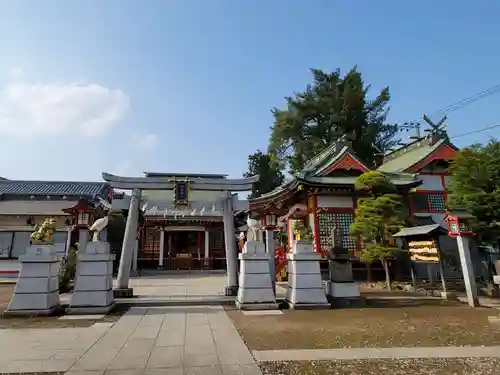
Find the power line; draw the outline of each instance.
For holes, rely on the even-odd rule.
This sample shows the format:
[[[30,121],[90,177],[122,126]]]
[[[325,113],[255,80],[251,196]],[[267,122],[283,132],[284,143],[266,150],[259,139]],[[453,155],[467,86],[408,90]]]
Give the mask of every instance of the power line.
[[[451,136],[448,138],[457,138],[474,134],[486,131],[497,128],[500,128],[500,124],[496,124],[498,125],[495,125],[483,128],[473,131],[456,135],[455,136]]]
[[[500,84],[497,84],[472,96],[466,98],[462,100],[452,104],[435,112],[433,115],[445,115],[448,113],[453,112],[478,101],[484,98],[495,94],[500,92]]]
[[[500,84],[497,84],[487,89],[473,95],[451,104],[432,113],[431,116],[441,115],[443,116],[449,113],[456,111],[474,103],[480,100],[500,92]],[[404,122],[403,128],[407,128],[418,127],[421,123],[422,119],[415,119],[415,120]]]

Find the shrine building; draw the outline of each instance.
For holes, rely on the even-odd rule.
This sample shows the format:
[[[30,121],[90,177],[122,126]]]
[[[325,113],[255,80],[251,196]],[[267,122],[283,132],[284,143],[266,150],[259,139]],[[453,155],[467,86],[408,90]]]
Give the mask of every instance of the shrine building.
[[[139,239],[137,261],[139,268],[156,268],[174,270],[214,269],[226,270],[226,258],[224,224],[224,207],[228,192],[221,190],[195,190],[189,182],[195,180],[199,181],[208,180],[224,182],[227,176],[220,174],[189,174],[159,173],[145,172],[145,179],[156,178],[164,178],[171,179],[173,183],[173,188],[158,190],[144,190],[141,201],[143,216]],[[247,202],[239,200],[237,195],[233,194],[231,198],[233,202],[233,214],[247,208]],[[236,241],[234,230],[229,241]]]
[[[359,261],[361,243],[349,235],[349,226],[353,223],[357,201],[361,195],[353,188],[356,178],[370,169],[353,151],[346,137],[342,137],[306,163],[305,167],[288,182],[271,192],[249,201],[249,209],[255,217],[265,218],[269,214],[278,216],[287,221],[287,236],[289,249],[295,236],[293,229],[297,219],[287,214],[292,207],[302,204],[305,209],[305,219],[313,233],[315,251],[325,254],[331,251],[333,245],[344,249],[352,259],[354,271],[370,272],[367,265]],[[382,173],[395,185],[407,204],[409,216],[413,216],[418,225],[438,223],[444,226],[444,220],[446,208],[446,187],[450,177],[448,166],[458,150],[450,141],[446,133],[440,130],[432,132],[386,154],[381,165],[376,169]],[[443,235],[442,248],[456,247],[453,241]],[[332,233],[333,229],[335,234],[334,239],[336,243],[332,245]]]

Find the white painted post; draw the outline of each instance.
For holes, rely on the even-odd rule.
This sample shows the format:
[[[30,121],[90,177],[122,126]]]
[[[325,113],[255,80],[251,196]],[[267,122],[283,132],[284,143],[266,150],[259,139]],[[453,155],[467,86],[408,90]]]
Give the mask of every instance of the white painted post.
[[[69,254],[69,250],[71,245],[71,236],[72,228],[70,225],[67,231],[67,238],[66,242],[65,255],[67,255]]]
[[[142,193],[141,189],[133,189],[131,197],[124,238],[117,280],[117,286],[115,293],[122,297],[131,297],[133,294],[132,288],[129,288],[129,281],[133,255],[134,251],[134,246],[136,241],[139,213],[139,205]]]
[[[470,239],[467,237],[457,236],[457,241],[461,265],[463,275],[464,279],[467,296],[468,303],[471,307],[475,307],[479,305],[478,299],[477,288],[474,274],[473,267],[470,255],[470,246],[469,248]]]
[[[232,195],[230,191],[228,191],[226,197],[224,208],[224,223],[225,245],[226,253],[227,275],[227,285],[225,288],[225,294],[229,296],[235,296],[238,291],[238,274],[237,255],[233,209]]]
[[[79,232],[78,251],[83,253],[86,251],[86,247],[88,242],[89,237],[89,233],[88,228],[81,228],[80,227]]]
[[[275,249],[274,230],[272,230],[266,229],[266,252],[268,253],[270,260],[270,273],[273,291],[276,296],[276,274],[275,253]]]
[[[207,230],[205,230],[205,237],[204,250],[204,254],[205,262],[208,262],[209,256],[210,256],[209,251],[209,231]]]
[[[138,244],[138,240],[135,247],[134,246],[134,251],[132,263],[132,274],[134,275],[138,275],[137,271],[138,269],[138,249],[139,251]]]
[[[160,267],[163,267],[164,255],[164,237],[165,233],[163,229],[162,229],[160,233],[160,237],[159,248],[160,246],[159,252],[159,256],[158,263]]]

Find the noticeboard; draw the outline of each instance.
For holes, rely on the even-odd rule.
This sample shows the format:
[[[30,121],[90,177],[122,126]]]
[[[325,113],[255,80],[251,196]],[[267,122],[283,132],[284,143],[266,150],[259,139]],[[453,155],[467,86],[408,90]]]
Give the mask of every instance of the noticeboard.
[[[439,252],[438,247],[435,240],[411,241],[408,242],[408,246],[410,255],[410,259],[414,262],[431,263],[439,263]]]

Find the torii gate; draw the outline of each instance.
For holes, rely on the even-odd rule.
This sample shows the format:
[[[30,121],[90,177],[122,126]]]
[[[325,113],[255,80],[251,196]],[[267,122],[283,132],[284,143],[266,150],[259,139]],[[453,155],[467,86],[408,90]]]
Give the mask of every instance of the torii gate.
[[[173,190],[177,180],[172,177],[122,177],[107,173],[102,173],[103,178],[112,188],[127,190],[132,190],[122,249],[117,281],[117,286],[114,291],[116,297],[132,297],[133,289],[129,287],[129,281],[138,223],[139,206],[143,190]],[[224,227],[227,273],[227,285],[224,293],[229,296],[235,296],[238,288],[237,265],[237,250],[234,238],[235,229],[234,225],[232,193],[252,190],[252,185],[258,181],[259,175],[248,178],[234,179],[191,178],[187,180],[190,190],[218,191],[225,192],[226,196],[224,207]]]

